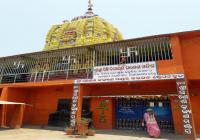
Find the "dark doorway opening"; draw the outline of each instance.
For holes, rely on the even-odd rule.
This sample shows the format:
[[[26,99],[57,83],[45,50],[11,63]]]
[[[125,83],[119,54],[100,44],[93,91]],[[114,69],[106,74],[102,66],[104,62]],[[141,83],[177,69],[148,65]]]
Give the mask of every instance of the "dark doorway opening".
[[[82,117],[85,118],[92,118],[92,112],[90,110],[90,98],[83,98],[82,111]]]
[[[49,116],[48,125],[53,126],[65,127],[69,127],[70,121],[71,104],[72,100],[70,99],[59,99],[58,102],[57,108],[56,112],[50,114]],[[92,116],[92,112],[90,112],[90,99],[88,98],[83,98],[82,111],[82,117],[86,118],[90,118],[91,120]]]
[[[57,108],[56,112],[50,114],[49,116],[48,125],[54,126],[58,126],[65,127],[69,126],[70,120],[71,103],[71,99],[59,99],[58,102]]]

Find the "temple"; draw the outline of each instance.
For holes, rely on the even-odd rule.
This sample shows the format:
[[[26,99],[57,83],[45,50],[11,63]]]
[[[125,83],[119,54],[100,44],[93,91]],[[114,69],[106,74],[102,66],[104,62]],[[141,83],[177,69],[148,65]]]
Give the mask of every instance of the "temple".
[[[133,39],[123,40],[121,33],[114,26],[95,14],[93,12],[91,1],[89,1],[88,11],[82,16],[76,17],[69,21],[64,21],[62,24],[53,26],[48,33],[46,39],[46,44],[43,51],[0,58],[0,127],[4,127],[19,128],[25,125],[45,125],[69,127],[75,128],[76,122],[82,118],[91,118],[94,129],[118,129],[125,130],[129,129],[142,130],[142,126],[143,114],[147,108],[152,108],[156,115],[160,129],[166,133],[171,132],[178,134],[184,134],[195,139],[196,134],[200,134],[200,122],[198,105],[200,107],[200,64],[198,61],[200,58],[200,30],[151,36]]]

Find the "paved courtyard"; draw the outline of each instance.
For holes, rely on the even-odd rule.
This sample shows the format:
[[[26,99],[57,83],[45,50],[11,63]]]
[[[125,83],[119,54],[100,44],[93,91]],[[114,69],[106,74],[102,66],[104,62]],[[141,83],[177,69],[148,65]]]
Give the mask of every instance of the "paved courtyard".
[[[94,136],[80,137],[82,136],[71,136],[65,135],[65,134],[62,128],[56,128],[46,127],[42,128],[36,127],[25,127],[27,128],[15,129],[0,129],[0,140],[150,140],[154,138],[149,138],[146,132],[142,131],[129,131],[109,130],[96,130],[96,133],[98,133]],[[176,135],[172,133],[162,133],[161,137],[159,138],[155,138],[158,140],[181,140],[183,139],[181,135]]]

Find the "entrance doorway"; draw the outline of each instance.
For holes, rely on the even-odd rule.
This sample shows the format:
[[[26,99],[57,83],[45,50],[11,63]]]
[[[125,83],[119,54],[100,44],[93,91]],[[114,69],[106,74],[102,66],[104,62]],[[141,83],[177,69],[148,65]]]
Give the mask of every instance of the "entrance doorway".
[[[59,99],[58,102],[57,108],[56,112],[49,114],[48,125],[53,126],[59,126],[64,127],[69,126],[70,120],[70,115],[71,103],[71,99]]]
[[[158,124],[161,131],[174,132],[174,129],[173,120],[170,102],[169,98],[166,96],[153,96],[149,97],[149,96],[144,97],[138,96],[140,97],[121,97],[116,99],[116,125],[116,129],[127,130],[145,130],[147,126],[143,125],[145,126],[142,125],[144,113],[145,113],[146,109],[151,108],[153,111],[155,115]]]
[[[69,127],[70,123],[70,118],[71,104],[72,100],[70,99],[59,99],[58,101],[57,108],[56,112],[49,114],[48,125],[52,126]],[[90,118],[91,120],[92,116],[92,112],[90,110],[90,100],[89,98],[85,98],[83,99],[82,110],[82,117],[86,118]]]

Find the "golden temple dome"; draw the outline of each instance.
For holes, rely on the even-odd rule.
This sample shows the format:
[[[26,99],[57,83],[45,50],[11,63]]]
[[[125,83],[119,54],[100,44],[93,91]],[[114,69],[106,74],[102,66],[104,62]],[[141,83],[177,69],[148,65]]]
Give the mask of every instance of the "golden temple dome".
[[[102,43],[115,41],[122,40],[122,36],[118,29],[116,28],[111,24],[104,20],[104,19],[93,13],[92,8],[91,0],[89,0],[89,2],[88,11],[82,16],[77,17],[73,19],[70,21],[64,21],[63,24],[57,25],[52,26],[47,35],[46,40],[46,44],[44,50],[50,50],[64,48],[71,47],[88,45]]]

